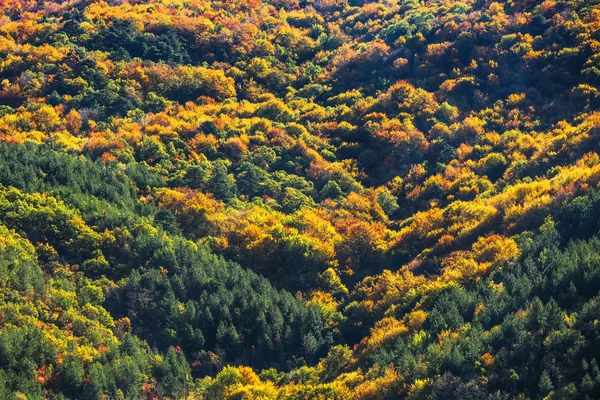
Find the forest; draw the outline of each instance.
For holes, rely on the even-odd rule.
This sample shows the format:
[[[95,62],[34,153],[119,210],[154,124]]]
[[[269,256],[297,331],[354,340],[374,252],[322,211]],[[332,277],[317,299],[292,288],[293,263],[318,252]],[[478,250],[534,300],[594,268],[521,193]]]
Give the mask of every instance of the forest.
[[[600,399],[600,4],[599,0],[4,0],[0,2],[0,400],[285,400],[488,399],[493,400]]]

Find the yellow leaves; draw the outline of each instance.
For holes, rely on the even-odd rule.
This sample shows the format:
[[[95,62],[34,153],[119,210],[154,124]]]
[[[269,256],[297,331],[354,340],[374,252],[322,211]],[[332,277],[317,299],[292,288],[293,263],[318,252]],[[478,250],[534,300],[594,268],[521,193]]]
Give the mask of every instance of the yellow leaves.
[[[232,97],[236,95],[233,78],[227,77],[222,70],[210,69],[204,67],[188,66],[181,65],[173,67],[163,64],[154,64],[144,69],[145,73],[148,77],[148,81],[158,94],[167,94],[177,98],[179,93],[186,92],[191,96],[208,96],[219,100],[223,100]]]
[[[448,225],[447,232],[454,235],[459,239],[472,233],[477,229],[493,220],[497,213],[495,208],[480,201],[467,202],[457,201],[452,203],[445,209],[443,214],[445,220]]]
[[[76,354],[78,358],[79,358],[86,363],[91,363],[94,361],[94,357],[98,355],[98,354],[97,350],[89,346],[77,346],[77,350],[75,354]]]
[[[488,9],[488,13],[493,16],[503,13],[504,13],[504,8],[500,3],[496,2],[492,2],[489,6]]]
[[[255,116],[266,118],[273,121],[285,123],[297,120],[297,115],[286,103],[279,99],[273,98],[259,105],[255,111]]]
[[[401,387],[402,383],[401,379],[396,371],[392,366],[385,371],[384,375],[378,378],[366,380],[354,388],[353,398],[359,400],[370,400],[386,398],[394,396]]]
[[[407,325],[413,333],[421,329],[428,316],[428,312],[418,309],[412,311],[405,316],[405,320]]]
[[[441,225],[444,220],[444,210],[437,208],[433,208],[426,211],[417,213],[413,217],[412,223],[401,230],[397,240],[399,244],[409,236],[413,236],[417,238],[434,238],[443,232]]]
[[[123,140],[128,144],[133,147],[139,147],[141,140],[143,136],[142,129],[137,123],[124,122],[118,126],[115,136]]]
[[[68,291],[61,289],[52,289],[50,293],[50,297],[52,302],[55,307],[58,307],[63,310],[70,308],[76,307],[78,303],[77,298],[77,293]]]
[[[331,267],[319,274],[318,280],[319,284],[329,292],[335,295],[348,295],[349,292],[347,288],[342,282],[334,268]]]
[[[97,126],[106,132],[90,133],[86,148],[95,157],[117,157],[140,147],[140,137],[147,135],[180,145],[179,138],[196,151],[189,157],[205,161],[202,151],[212,158],[217,151],[236,161],[259,145],[281,146],[282,162],[298,159],[284,168],[298,171],[310,164],[310,176],[320,183],[335,180],[347,195],[323,202],[321,209],[302,209],[290,215],[279,212],[274,200],[256,207],[241,203],[237,210],[201,192],[160,189],[150,198],[160,207],[172,210],[185,228],[208,241],[259,266],[282,247],[294,255],[290,259],[310,258],[325,290],[313,292],[310,299],[332,321],[339,305],[331,293],[348,294],[336,266],[379,268],[372,255],[390,255],[390,264],[405,256],[415,261],[404,269],[399,265],[365,281],[356,288],[365,312],[386,313],[385,324],[372,330],[372,343],[388,344],[387,332],[399,335],[420,330],[429,316],[418,308],[403,316],[395,313],[415,298],[425,298],[451,284],[479,278],[517,258],[520,252],[514,240],[500,235],[481,236],[491,230],[535,228],[540,215],[600,183],[597,155],[590,155],[575,166],[557,168],[538,180],[514,182],[548,165],[557,165],[581,154],[576,146],[596,141],[599,115],[591,115],[576,126],[560,122],[551,132],[536,132],[519,124],[513,132],[505,128],[530,116],[526,106],[529,100],[524,93],[512,93],[502,104],[464,118],[464,105],[457,98],[445,110],[436,96],[469,94],[480,83],[475,103],[486,103],[485,75],[498,84],[505,78],[503,59],[491,60],[480,57],[462,61],[466,69],[455,69],[435,95],[399,81],[382,95],[354,90],[334,96],[325,105],[324,96],[312,103],[291,96],[283,101],[268,93],[269,80],[281,69],[295,75],[294,66],[309,62],[293,62],[294,52],[307,54],[316,49],[315,37],[324,45],[315,63],[341,75],[349,67],[370,72],[360,64],[386,57],[391,51],[383,42],[348,44],[336,18],[350,18],[346,31],[364,29],[365,38],[376,36],[378,23],[402,21],[403,14],[376,2],[348,9],[325,24],[312,7],[285,12],[261,2],[231,1],[224,7],[201,1],[167,0],[149,2],[93,2],[84,12],[89,21],[80,26],[91,31],[117,20],[131,20],[135,28],[160,32],[170,26],[201,54],[206,52],[205,42],[227,53],[229,45],[236,52],[231,60],[228,53],[215,56],[237,66],[209,61],[210,68],[135,61],[128,62],[98,62],[97,72],[113,72],[128,85],[139,84],[142,89],[176,97],[189,90],[189,95],[157,115],[117,118]],[[349,160],[335,163],[329,142],[357,140],[361,145],[345,143],[337,155],[342,159],[351,159],[373,143],[363,137],[363,120],[371,129],[372,138],[383,150],[392,149],[400,156],[425,151],[435,138],[459,147],[456,160],[445,162],[445,168],[418,158],[401,164],[405,168],[389,188],[403,202],[405,221],[391,221],[375,199],[380,189],[362,189],[358,164]],[[68,151],[81,152],[83,143],[78,138],[87,118],[73,109],[61,119],[63,111],[44,104],[0,117],[3,140],[19,142],[29,139],[48,141]],[[435,62],[460,55],[446,40],[463,31],[478,34],[508,22],[502,1],[485,5],[493,21],[483,18],[473,32],[470,19],[443,18],[435,23],[444,33],[431,43],[401,37],[395,42],[420,54],[393,62],[400,75],[410,67],[419,76],[438,70],[437,66],[419,66],[423,50],[414,45],[426,46],[426,59]],[[44,32],[37,23],[18,24],[8,20],[1,28],[0,49],[9,56],[0,61],[7,77],[26,63],[57,63],[68,49],[14,44]],[[512,35],[498,49],[532,60],[547,52],[537,52],[539,40],[529,35]],[[243,391],[235,392],[237,397],[272,396],[276,390],[240,369]],[[510,165],[505,182],[481,178],[497,163]],[[241,101],[216,102],[236,95],[233,78],[260,104]],[[419,265],[427,268],[443,265],[442,277],[424,277],[408,270]],[[91,83],[67,73],[68,92],[86,91]],[[596,87],[583,84],[572,89],[576,95],[591,99],[599,94]],[[99,240],[80,218],[69,221],[81,233]],[[275,45],[287,47],[276,52],[291,58],[288,65],[275,65]],[[214,121],[220,134],[198,133],[206,120]],[[152,166],[154,172],[186,164],[179,159]],[[345,1],[316,1],[314,6],[337,10]],[[580,49],[555,49],[558,57],[579,56]],[[408,390],[415,397],[428,382],[416,382]],[[553,12],[555,1],[545,0],[541,10]],[[597,9],[584,18],[589,22],[600,20]],[[530,18],[527,14],[513,16],[517,26]],[[57,299],[67,305],[72,299],[57,292]],[[251,17],[242,20],[240,10],[252,9]],[[418,130],[435,123],[426,137]],[[94,54],[89,59],[99,61],[108,54]],[[19,86],[6,80],[2,85],[20,90]],[[378,393],[367,386],[362,389],[364,395]],[[317,71],[314,83],[327,78]],[[207,93],[215,98],[192,101]],[[437,6],[421,3],[421,11]],[[469,9],[473,4],[460,4],[460,9]],[[244,61],[235,64],[238,53]],[[257,83],[245,82],[251,76]]]
[[[94,132],[89,135],[85,147],[93,157],[100,157],[105,154],[109,154],[115,156],[121,153],[126,147],[122,140],[115,137],[115,135],[110,132]]]
[[[393,64],[394,69],[403,71],[409,68],[409,61],[405,58],[399,58],[395,60]]]
[[[422,118],[427,118],[432,117],[439,108],[439,106],[433,94],[420,88],[416,88],[406,81],[399,81],[390,87],[386,93],[381,96],[376,104],[383,110],[404,112],[409,115],[413,114],[417,117]],[[445,50],[446,43],[439,45],[433,45],[430,49],[431,53],[430,57],[439,57]],[[409,124],[406,127],[407,130],[414,130],[413,125]],[[389,119],[394,125],[398,125],[397,119]],[[404,125],[408,122],[403,121]]]
[[[458,160],[463,161],[470,157],[473,152],[473,147],[465,143],[461,143],[457,151]]]
[[[309,303],[315,305],[319,308],[324,319],[325,327],[332,327],[336,325],[342,318],[342,314],[338,310],[339,304],[333,297],[331,293],[318,290],[312,292],[309,299]]]
[[[130,319],[127,317],[125,317],[118,320],[114,321],[114,331],[116,336],[120,338],[122,337],[124,333],[131,332],[132,327]]]
[[[503,292],[505,290],[503,282],[496,284],[494,282],[490,281],[490,286],[494,293],[499,294]]]
[[[226,395],[226,399],[230,399],[259,400],[265,400],[274,399],[278,398],[279,390],[271,381],[266,382],[254,385],[246,385],[241,387],[237,387],[233,389]]]
[[[487,309],[484,304],[478,304],[475,309],[474,314],[475,315],[477,315],[488,310]]]
[[[460,123],[454,124],[452,127],[456,129],[456,134],[460,137],[466,140],[470,140],[474,139],[479,136],[482,136],[485,132],[484,128],[488,122],[478,117],[471,116],[466,118]]]
[[[517,106],[521,104],[525,101],[526,95],[525,93],[516,93],[509,95],[506,101],[506,105],[511,106]]]
[[[515,130],[506,131],[502,136],[502,140],[507,149],[515,152],[522,153],[533,154],[536,152],[540,152],[546,141],[537,139],[530,135],[515,129]],[[517,159],[522,158],[513,156],[512,159]]]
[[[33,300],[29,297],[16,300],[11,306],[19,305],[21,309],[16,313],[11,314],[22,316],[21,320],[17,321],[4,310],[5,302],[0,308],[0,314],[4,314],[4,329],[22,329],[35,326],[39,329],[41,342],[45,347],[54,349],[58,355],[57,365],[68,356],[74,356],[87,363],[93,363],[101,353],[116,345],[117,341],[111,330],[113,325],[112,317],[104,308],[87,304],[80,306],[77,292],[56,287],[64,285],[63,279],[73,277],[72,273],[64,269],[56,269],[54,276],[48,282],[48,298],[43,300]],[[46,368],[42,367],[38,372],[37,378],[41,381],[48,377]],[[80,283],[90,282],[85,278],[81,277]],[[15,292],[15,296],[21,296]]]
[[[240,366],[236,368],[238,370],[240,374],[239,378],[242,384],[247,385],[256,385],[260,384],[260,379],[258,375],[252,370],[252,368],[245,366]]]
[[[213,214],[223,211],[224,207],[222,203],[214,199],[210,194],[206,194],[201,192],[188,189],[180,189],[178,190],[163,188],[156,191],[155,198],[160,207],[168,208],[177,213],[184,213],[189,212],[188,209],[198,213],[203,212]]]
[[[248,66],[247,71],[255,78],[262,79],[266,78],[272,65],[268,61],[262,58],[254,57],[250,62]]]
[[[442,248],[453,241],[468,236],[490,224],[499,212],[494,207],[478,200],[473,202],[455,201],[444,209],[434,208],[415,214],[412,218],[412,222],[401,230],[395,246],[407,247],[414,243],[421,251],[425,250],[428,244],[432,244],[437,240],[437,246]]]
[[[360,357],[368,356],[378,349],[388,347],[394,344],[397,338],[406,336],[409,332],[408,327],[402,322],[393,317],[385,317],[377,322],[370,332],[369,336],[363,339],[355,349],[359,356]]]
[[[341,237],[330,221],[326,211],[314,208],[316,209],[302,209],[293,214],[293,220],[289,223],[299,228],[298,229],[302,232],[323,242],[333,246],[341,241]]]
[[[499,235],[492,235],[488,237],[481,237],[474,243],[470,252],[461,251],[450,254],[443,262],[444,266],[442,273],[441,279],[447,281],[459,281],[475,279],[484,276],[493,268],[499,267],[517,258],[519,254],[519,250],[515,241],[511,238],[506,238]]]
[[[171,210],[176,216],[182,228],[187,233],[197,237],[216,234],[229,228],[232,225],[225,223],[228,218],[224,213],[224,205],[209,194],[205,194],[199,191],[188,189],[179,189],[177,190],[164,188],[156,191],[153,197],[158,206],[164,208]]]
[[[485,264],[481,265],[471,258],[466,255],[457,252],[446,258],[442,275],[442,279],[449,281],[461,281],[473,278],[484,273],[489,265]]]
[[[53,143],[57,145],[67,151],[80,152],[82,151],[85,143],[85,138],[78,138],[65,131],[59,131],[53,133],[50,137]]]
[[[377,223],[370,223],[356,219],[350,219],[339,222],[338,229],[344,239],[337,248],[339,259],[349,267],[353,267],[374,254],[380,253],[386,251],[390,238],[386,236],[387,231],[384,225]]]
[[[22,132],[14,132],[12,135],[6,136],[4,140],[9,143],[21,144],[27,141],[32,141],[38,143],[42,143],[46,141],[46,136],[42,131],[32,130],[34,131]]]
[[[422,399],[426,395],[429,388],[434,382],[429,378],[425,379],[416,379],[414,383],[410,385],[408,390],[407,399],[413,400]]]
[[[275,47],[270,41],[263,39],[259,39],[254,42],[253,52],[258,55],[261,56],[266,57],[273,56],[275,53]]]
[[[372,207],[372,203],[369,199],[362,195],[355,192],[350,192],[347,196],[340,204],[340,207],[349,211],[351,211],[351,214],[356,217],[361,216],[366,217],[370,219],[369,215]]]
[[[246,249],[251,250],[258,247],[262,244],[265,239],[270,238],[272,239],[272,236],[265,233],[263,231],[259,226],[255,225],[247,225],[239,234],[239,235],[245,245]]]
[[[452,331],[448,329],[444,330],[438,334],[438,342],[440,346],[442,346],[450,344],[450,345],[456,343],[457,341],[460,337],[460,332],[454,331]],[[448,347],[452,347],[450,346],[445,346]]]
[[[447,54],[448,50],[451,48],[452,44],[451,42],[442,42],[440,43],[428,44],[427,49],[426,56],[436,61],[440,59]]]
[[[577,321],[576,314],[577,313],[569,314],[565,312],[563,315],[563,319],[565,323],[569,328],[573,328],[573,327]]]
[[[553,184],[546,180],[527,183],[519,183],[508,187],[505,191],[491,199],[491,203],[503,213],[503,219],[509,230],[515,228],[527,214],[535,210],[539,210],[547,208],[552,199],[549,194],[553,189]]]
[[[16,257],[19,263],[26,263],[35,260],[35,250],[32,244],[27,240],[18,235],[14,230],[10,230],[4,225],[0,223],[0,254],[6,255],[10,254]]]
[[[492,235],[487,237],[481,237],[472,245],[473,255],[478,262],[488,262],[494,265],[501,265],[514,260],[519,256],[519,250],[517,244],[512,238],[508,238],[498,235]]]
[[[428,143],[423,133],[417,130],[410,124],[404,124],[396,120],[393,120],[383,123],[381,129],[374,131],[373,137],[385,146],[393,146],[393,148],[403,149],[401,151],[420,152],[424,152],[428,147]]]
[[[335,54],[331,61],[333,68],[336,69],[342,68],[348,64],[352,61],[358,56],[358,52],[349,44],[345,44],[336,50]]]
[[[581,100],[591,100],[600,96],[600,93],[597,88],[587,84],[579,84],[571,90],[572,94],[574,95],[576,99]]]
[[[223,148],[224,153],[230,157],[235,160],[239,160],[242,156],[242,155],[248,151],[248,147],[247,144],[248,140],[247,136],[245,137],[234,137],[229,139],[224,143]]]
[[[200,392],[201,398],[240,399],[259,399],[263,400],[276,398],[280,390],[274,386],[272,382],[262,382],[256,373],[250,367],[242,366],[225,366],[215,378],[207,377],[199,381]]]
[[[77,77],[73,79],[65,79],[65,82],[70,86],[71,90],[79,92],[82,92],[89,88],[89,83],[83,79],[84,78],[77,76],[79,77]]]
[[[383,273],[377,276],[369,277],[362,281],[356,288],[357,292],[368,300],[377,301],[378,307],[385,307],[398,302],[402,301],[409,291],[425,284],[428,280],[423,276],[417,276],[404,268],[395,273],[385,269]]]
[[[32,111],[27,110],[23,107],[18,108],[16,113],[12,114],[6,114],[0,118],[0,132],[5,132],[7,135],[5,140],[10,142],[21,143],[27,139],[42,142],[50,131],[59,128],[61,123],[61,119],[55,109],[48,105],[41,105]]]
[[[57,48],[47,44],[42,44],[41,46],[33,47],[27,56],[27,61],[31,63],[37,63],[41,65],[46,64],[50,64],[57,63],[65,57],[68,52],[68,47],[63,47]]]
[[[315,267],[319,267],[319,272],[327,268],[336,266],[336,245],[341,241],[341,237],[330,223],[324,210],[312,210],[304,209],[291,215],[257,206],[249,206],[242,210],[228,209],[224,211],[213,225],[215,234],[226,240],[229,246],[228,251],[234,251],[251,262],[266,267],[273,263],[272,256],[277,255],[282,247],[294,252],[302,250],[302,256]],[[207,213],[209,222],[212,217]]]
[[[214,135],[206,135],[203,133],[199,133],[187,144],[198,153],[206,153],[204,152],[210,153],[214,152],[218,147],[219,143],[217,139],[216,139]]]
[[[540,5],[544,12],[548,12],[552,10],[553,10],[556,5],[556,1],[552,0],[544,0]]]

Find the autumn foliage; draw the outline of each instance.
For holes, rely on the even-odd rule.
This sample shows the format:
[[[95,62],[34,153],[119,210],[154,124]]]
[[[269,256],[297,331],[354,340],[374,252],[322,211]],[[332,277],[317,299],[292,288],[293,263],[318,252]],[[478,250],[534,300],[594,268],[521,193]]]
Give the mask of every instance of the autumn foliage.
[[[600,397],[598,326],[600,167],[600,10],[587,1],[454,1],[437,2],[350,0],[176,0],[64,1],[8,0],[0,2],[0,398],[101,399],[141,398],[246,399],[373,399],[399,398],[590,399]]]

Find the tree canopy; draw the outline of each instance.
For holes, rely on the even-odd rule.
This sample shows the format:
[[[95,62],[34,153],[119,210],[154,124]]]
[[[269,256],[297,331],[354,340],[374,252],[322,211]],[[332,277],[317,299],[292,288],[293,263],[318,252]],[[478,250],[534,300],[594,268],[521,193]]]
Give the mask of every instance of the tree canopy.
[[[6,0],[0,3],[0,399],[57,399],[589,399],[600,398],[599,294],[600,280],[600,12],[595,2],[570,0],[519,1],[273,0],[142,0],[90,1]]]

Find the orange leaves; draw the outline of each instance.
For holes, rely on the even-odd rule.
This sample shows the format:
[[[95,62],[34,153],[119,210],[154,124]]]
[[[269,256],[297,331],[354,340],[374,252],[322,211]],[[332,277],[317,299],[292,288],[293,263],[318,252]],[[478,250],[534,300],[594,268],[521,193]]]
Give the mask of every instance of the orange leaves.
[[[224,143],[223,147],[223,151],[230,157],[235,160],[239,160],[244,153],[248,151],[247,140],[239,137],[231,138],[226,142]]]
[[[46,366],[41,366],[43,367],[38,368],[36,372],[36,380],[42,385],[44,385],[46,381],[47,377],[46,376],[47,372],[46,370]]]
[[[378,100],[374,107],[377,109],[381,108],[394,113],[404,112],[418,118],[431,118],[440,105],[437,102],[433,94],[428,92],[421,88],[417,88],[405,81],[399,81],[391,86]]]
[[[73,135],[78,135],[82,125],[82,121],[81,116],[74,108],[70,112],[65,115],[65,124],[68,131]]]
[[[385,43],[378,41],[370,42],[368,46],[362,48],[360,51],[356,49],[356,46],[350,44],[346,44],[337,49],[330,63],[332,69],[332,73],[344,73],[350,64],[356,64],[356,66],[367,67],[365,66],[376,65],[389,55],[390,49]]]
[[[399,372],[398,372],[392,367],[391,367],[384,371],[384,375],[373,379],[366,379],[355,387],[353,390],[353,396],[357,399],[377,399],[397,396],[397,395],[402,387],[402,378]],[[346,399],[350,397],[342,397]]]
[[[115,334],[118,338],[122,338],[125,333],[131,332],[132,327],[130,319],[128,317],[124,317],[114,322],[115,326],[114,330]]]
[[[216,200],[211,196],[195,190],[189,189],[181,189],[177,190],[167,189],[160,189],[155,193],[154,200],[158,205],[174,212],[183,230],[194,237],[200,237],[212,234],[216,234],[227,227],[221,225],[226,218],[224,214],[224,207],[222,203]]]
[[[189,143],[189,146],[197,152],[200,153],[206,153],[210,154],[216,151],[217,147],[218,149],[219,142],[214,135],[206,135],[202,133],[198,133]]]
[[[371,223],[355,219],[348,219],[338,224],[338,229],[341,234],[343,239],[336,248],[340,261],[347,267],[353,269],[361,265],[363,261],[382,253],[387,248],[386,229],[384,225],[377,223]]]
[[[487,369],[491,369],[493,366],[495,362],[495,359],[493,355],[488,352],[488,353],[483,354],[481,358],[482,365]]]
[[[392,146],[392,149],[402,150],[411,153],[413,157],[417,157],[427,151],[428,143],[423,133],[417,130],[411,125],[404,124],[397,120],[393,119],[385,122],[381,127],[381,128],[374,131],[373,136],[375,139],[381,142],[383,146]]]
[[[86,148],[94,158],[100,157],[107,153],[106,157],[115,156],[124,150],[125,150],[126,146],[122,141],[116,138],[111,134],[107,132],[96,132],[91,134],[85,145]]]

